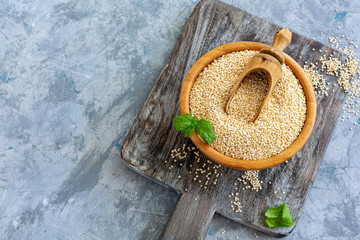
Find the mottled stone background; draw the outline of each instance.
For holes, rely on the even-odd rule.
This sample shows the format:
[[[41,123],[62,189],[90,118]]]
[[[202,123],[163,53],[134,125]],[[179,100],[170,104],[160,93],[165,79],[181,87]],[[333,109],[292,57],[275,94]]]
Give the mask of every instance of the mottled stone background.
[[[164,0],[78,1],[48,1],[26,0],[22,1],[0,1],[0,231],[0,239],[157,239],[175,207],[178,197],[174,191],[162,187],[129,170],[120,160],[120,147],[131,125],[160,72],[184,25],[198,1],[187,0],[171,1]],[[302,216],[297,227],[287,239],[360,239],[360,129],[352,123],[360,120],[353,117],[348,121],[338,124],[305,206]],[[331,32],[338,36],[344,35],[360,45],[360,2],[355,0],[326,1],[322,0],[261,0],[243,1],[227,0],[228,3],[281,26],[290,27],[293,31],[326,43]],[[211,224],[207,239],[255,239],[255,232],[216,214]],[[260,238],[266,239],[266,235],[258,233]]]

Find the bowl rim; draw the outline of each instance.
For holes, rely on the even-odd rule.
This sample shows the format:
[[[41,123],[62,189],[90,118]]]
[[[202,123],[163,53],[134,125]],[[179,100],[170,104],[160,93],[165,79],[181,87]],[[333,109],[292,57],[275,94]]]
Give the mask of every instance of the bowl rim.
[[[191,134],[190,138],[200,151],[212,160],[220,164],[231,168],[245,170],[257,170],[269,168],[277,165],[287,160],[297,153],[304,145],[312,133],[316,119],[316,99],[314,90],[311,82],[308,78],[304,71],[298,63],[284,52],[285,58],[285,64],[289,66],[302,85],[305,94],[307,110],[305,122],[300,134],[290,146],[275,156],[259,160],[246,160],[233,158],[225,155],[219,152],[201,139],[201,138],[195,131]],[[267,45],[262,43],[242,41],[243,42],[235,42],[222,45],[208,52],[199,59],[191,68],[185,78],[181,89],[180,98],[180,114],[190,113],[189,100],[190,102],[190,91],[195,81],[204,68],[217,58],[225,54],[237,51],[248,50],[259,50]]]

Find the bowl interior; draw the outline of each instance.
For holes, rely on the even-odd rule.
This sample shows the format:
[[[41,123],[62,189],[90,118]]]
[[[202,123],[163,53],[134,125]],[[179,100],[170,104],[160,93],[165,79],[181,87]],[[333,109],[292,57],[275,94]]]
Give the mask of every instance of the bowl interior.
[[[202,140],[194,130],[190,138],[192,141],[198,148],[202,152],[208,157],[222,165],[236,169],[249,170],[254,170],[270,168],[283,162],[289,159],[301,149],[311,134],[316,120],[316,100],[314,90],[312,84],[299,64],[285,53],[285,64],[290,67],[297,78],[299,79],[305,93],[307,110],[305,122],[302,130],[296,140],[286,149],[280,153],[272,157],[259,160],[245,160],[232,158],[221,153],[216,150]],[[255,42],[236,42],[234,43],[226,44],[216,48],[207,53],[198,60],[189,71],[185,79],[181,90],[180,99],[180,114],[190,113],[189,103],[190,99],[190,91],[195,81],[204,68],[217,58],[225,54],[236,51],[249,50],[259,50],[267,45]]]

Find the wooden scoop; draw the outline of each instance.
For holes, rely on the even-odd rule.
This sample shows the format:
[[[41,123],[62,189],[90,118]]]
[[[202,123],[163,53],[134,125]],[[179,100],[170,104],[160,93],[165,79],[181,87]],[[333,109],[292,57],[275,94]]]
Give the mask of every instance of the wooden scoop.
[[[255,55],[249,62],[245,67],[243,71],[239,76],[234,86],[231,90],[229,97],[225,105],[225,112],[229,114],[229,106],[231,101],[239,86],[246,76],[251,73],[260,71],[266,74],[268,79],[268,90],[264,99],[257,112],[250,122],[254,122],[258,117],[264,106],[265,106],[266,102],[273,91],[275,86],[280,78],[282,73],[282,66],[285,58],[282,52],[285,47],[289,45],[291,41],[292,34],[290,30],[286,28],[281,28],[274,36],[272,46],[267,46],[261,49],[259,54]]]

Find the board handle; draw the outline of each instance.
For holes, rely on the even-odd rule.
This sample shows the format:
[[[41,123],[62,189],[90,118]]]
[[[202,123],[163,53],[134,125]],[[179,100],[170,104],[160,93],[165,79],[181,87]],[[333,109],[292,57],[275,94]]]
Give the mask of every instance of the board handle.
[[[160,236],[160,239],[165,240],[173,240],[196,239],[205,239],[210,223],[215,211],[214,208],[214,202],[212,199],[201,197],[197,194],[195,195],[186,191],[182,195],[171,217],[166,224],[165,228]]]

